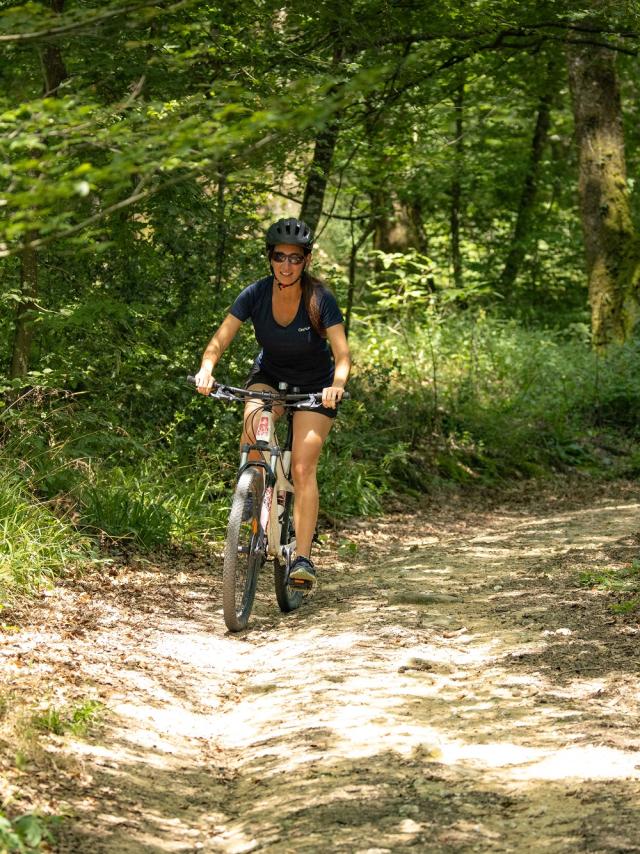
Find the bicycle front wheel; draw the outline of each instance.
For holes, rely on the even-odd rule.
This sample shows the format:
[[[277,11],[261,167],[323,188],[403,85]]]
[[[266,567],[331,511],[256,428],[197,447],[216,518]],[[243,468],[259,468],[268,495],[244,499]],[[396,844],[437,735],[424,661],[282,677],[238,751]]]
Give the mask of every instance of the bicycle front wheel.
[[[263,480],[260,473],[255,469],[249,468],[244,471],[238,480],[233,499],[228,523],[223,571],[223,613],[226,626],[232,632],[240,631],[246,627],[254,602],[259,571],[265,556],[256,550],[259,531],[259,520],[263,489]]]
[[[274,582],[277,602],[282,612],[287,613],[297,609],[302,603],[305,594],[300,590],[293,589],[287,582],[287,567],[284,557],[280,558],[274,558]],[[295,542],[295,534],[293,524],[294,493],[288,492],[286,497],[282,529],[281,545],[291,547]]]

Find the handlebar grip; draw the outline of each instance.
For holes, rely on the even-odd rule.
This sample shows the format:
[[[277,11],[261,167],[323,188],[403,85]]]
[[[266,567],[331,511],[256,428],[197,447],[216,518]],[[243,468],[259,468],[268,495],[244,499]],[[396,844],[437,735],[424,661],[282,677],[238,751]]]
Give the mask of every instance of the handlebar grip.
[[[188,384],[195,385],[195,375],[189,375],[185,378]],[[347,390],[343,394],[343,400],[347,400],[350,399],[350,394]],[[320,392],[313,395],[316,399],[320,400],[322,396]],[[302,394],[299,396],[301,400],[305,399],[309,396]],[[220,384],[214,382],[213,388],[218,388]]]
[[[187,383],[190,384],[195,385],[196,383],[196,377],[193,375],[188,375],[186,378]],[[213,388],[217,388],[219,385],[218,383],[214,381],[213,386]]]

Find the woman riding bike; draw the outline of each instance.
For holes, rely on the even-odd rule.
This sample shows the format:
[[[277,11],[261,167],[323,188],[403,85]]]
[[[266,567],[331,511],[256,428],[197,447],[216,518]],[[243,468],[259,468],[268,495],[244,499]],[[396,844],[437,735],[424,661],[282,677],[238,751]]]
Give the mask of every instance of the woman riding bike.
[[[307,223],[294,218],[286,218],[271,224],[266,235],[266,249],[272,273],[248,286],[238,295],[229,312],[204,351],[201,367],[195,379],[198,392],[208,394],[214,382],[213,370],[245,320],[252,320],[256,338],[261,347],[245,385],[249,389],[276,391],[281,381],[305,393],[322,392],[322,407],[296,410],[293,418],[292,475],[295,489],[294,524],[296,535],[296,555],[289,578],[312,585],[316,582],[316,569],[310,557],[312,541],[318,516],[319,498],[316,474],[320,452],[333,424],[349,373],[351,361],[341,312],[333,295],[309,270],[312,259],[313,235]],[[245,408],[241,443],[253,443],[261,406],[260,401],[250,401]]]

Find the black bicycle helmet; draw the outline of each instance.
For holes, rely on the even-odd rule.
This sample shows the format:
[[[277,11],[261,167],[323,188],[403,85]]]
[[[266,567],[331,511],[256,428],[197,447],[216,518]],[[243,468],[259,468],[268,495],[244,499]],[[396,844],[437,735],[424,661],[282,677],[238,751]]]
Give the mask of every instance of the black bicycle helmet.
[[[267,252],[271,251],[276,244],[287,244],[299,246],[304,250],[305,254],[311,251],[313,247],[314,237],[313,233],[310,228],[304,221],[294,218],[279,219],[269,227],[266,234],[266,246]]]

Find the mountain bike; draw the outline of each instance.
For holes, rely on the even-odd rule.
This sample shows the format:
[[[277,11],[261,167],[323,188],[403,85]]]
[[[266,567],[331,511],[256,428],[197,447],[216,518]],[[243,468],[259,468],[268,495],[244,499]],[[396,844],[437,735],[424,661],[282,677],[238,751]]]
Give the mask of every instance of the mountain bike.
[[[254,442],[241,445],[240,463],[228,521],[223,568],[223,613],[226,627],[233,632],[242,631],[247,625],[254,602],[259,571],[267,560],[273,559],[276,598],[282,613],[291,612],[300,606],[309,592],[307,583],[288,578],[296,545],[293,518],[295,492],[291,474],[291,459],[293,436],[293,414],[298,407],[316,408],[321,405],[322,393],[302,394],[295,389],[289,394],[287,384],[281,383],[278,392],[250,390],[215,383],[208,397],[227,402],[261,401],[260,412],[251,418],[257,420]],[[282,407],[286,415],[286,436],[283,445],[279,445],[275,429],[274,407]],[[250,458],[251,451],[259,452],[259,459]],[[195,377],[189,376],[188,381],[195,385]]]

